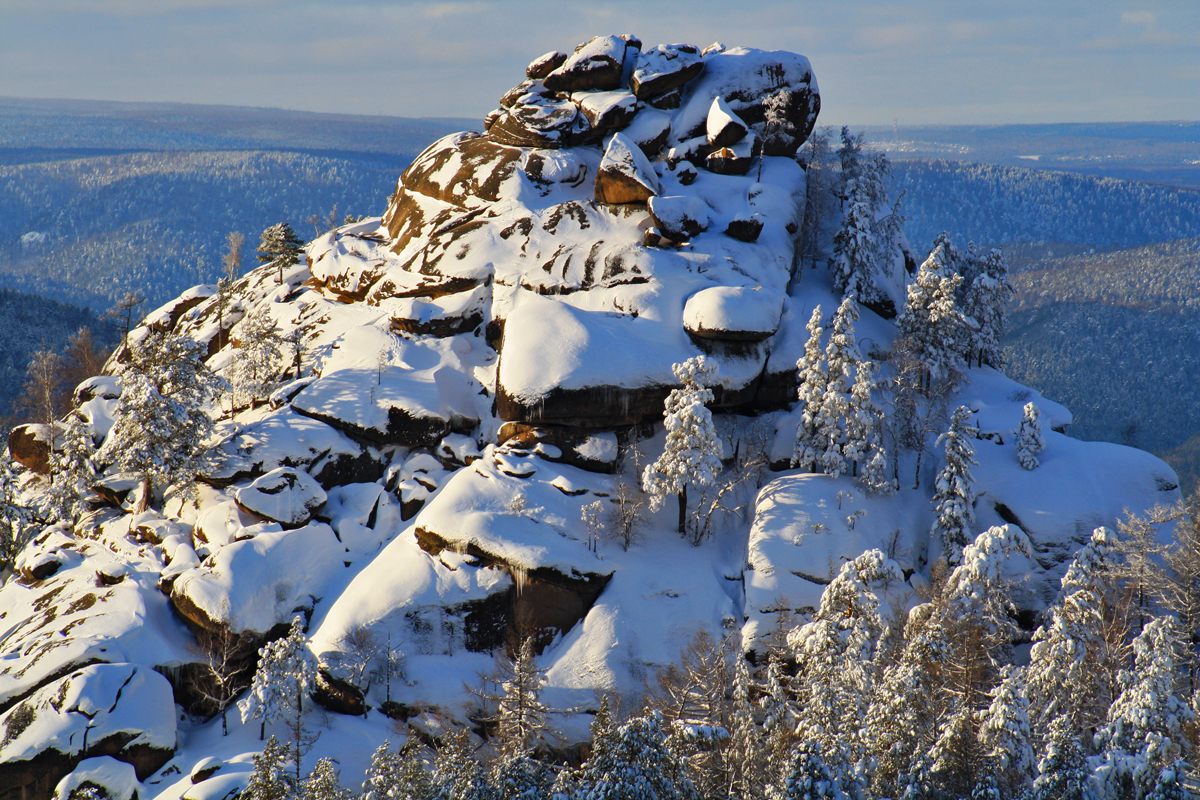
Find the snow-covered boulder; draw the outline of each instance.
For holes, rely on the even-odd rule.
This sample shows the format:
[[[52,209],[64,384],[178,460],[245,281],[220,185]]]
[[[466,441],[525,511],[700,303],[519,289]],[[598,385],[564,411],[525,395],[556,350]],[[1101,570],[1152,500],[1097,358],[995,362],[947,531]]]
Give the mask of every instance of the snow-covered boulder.
[[[698,47],[688,44],[659,44],[639,52],[630,80],[630,87],[639,100],[646,100],[678,89],[701,73],[705,66]]]
[[[620,88],[626,59],[630,58],[626,51],[632,50],[635,57],[641,42],[629,41],[612,35],[595,37],[577,46],[574,52],[558,67],[547,74],[543,80],[547,89],[558,92],[570,92],[594,90],[606,91]]]
[[[84,668],[50,684],[8,709],[0,718],[0,726],[8,732],[0,744],[0,785],[10,790],[24,788],[36,795],[50,796],[49,790],[85,760],[108,756],[132,766],[137,778],[144,779],[160,768],[173,754],[176,744],[175,709],[171,686],[165,678],[148,668],[130,664],[98,664]],[[97,765],[107,775],[117,771]]]
[[[90,788],[100,791],[107,800],[132,800],[137,795],[138,781],[136,770],[131,764],[123,762],[109,756],[83,759],[70,774],[59,781],[54,791],[54,800],[71,800],[76,792]]]
[[[736,341],[759,341],[769,338],[778,330],[786,299],[783,293],[757,286],[753,287],[715,287],[702,290],[688,299],[684,309],[684,326],[692,335],[703,338]]]
[[[639,146],[618,132],[612,136],[597,172],[595,184],[595,197],[598,202],[610,204],[629,204],[644,203],[660,192],[660,184],[654,169]]]
[[[238,489],[235,496],[237,504],[240,508],[289,528],[299,527],[307,523],[326,500],[327,494],[307,472],[284,467],[272,471],[256,479],[247,486]]]
[[[14,427],[8,437],[7,446],[12,459],[28,469],[41,474],[46,474],[49,468],[51,429],[44,424],[30,423]]]
[[[277,626],[289,624],[295,614],[312,609],[315,598],[323,595],[325,586],[347,569],[346,549],[327,524],[313,523],[295,530],[262,533],[252,538],[232,543],[218,550],[203,565],[185,572],[175,579],[171,592],[171,602],[182,615],[197,626],[210,630],[231,632],[242,636],[263,637]]]

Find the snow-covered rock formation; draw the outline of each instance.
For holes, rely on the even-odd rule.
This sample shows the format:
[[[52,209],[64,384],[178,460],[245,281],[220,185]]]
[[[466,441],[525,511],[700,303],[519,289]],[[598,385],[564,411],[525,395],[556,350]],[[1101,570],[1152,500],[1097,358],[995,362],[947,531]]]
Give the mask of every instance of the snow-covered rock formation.
[[[739,635],[751,650],[783,613],[805,613],[843,562],[870,547],[884,547],[916,584],[940,550],[930,539],[932,457],[918,483],[889,497],[866,497],[849,476],[751,472],[679,538],[676,509],[638,510],[638,474],[663,448],[662,403],[676,383],[671,366],[702,354],[718,368],[711,388],[728,471],[769,460],[784,465],[793,451],[797,359],[804,352],[805,322],[817,304],[829,314],[839,304],[826,271],[798,269],[797,249],[807,192],[804,167],[793,156],[811,132],[821,105],[808,59],[789,53],[680,44],[647,47],[632,37],[596,37],[571,53],[548,53],[504,96],[483,129],[436,141],[407,168],[380,217],[340,227],[309,243],[306,264],[264,265],[235,282],[230,296],[200,286],[155,312],[129,337],[133,348],[155,330],[188,336],[207,348],[207,366],[231,377],[255,344],[243,321],[267,314],[284,353],[270,397],[237,408],[231,397],[213,398],[217,435],[194,495],[175,487],[139,510],[137,480],[105,474],[76,523],[46,529],[24,550],[16,575],[0,590],[0,780],[44,796],[76,767],[124,775],[101,757],[132,763],[144,784],[139,796],[216,796],[246,777],[259,726],[190,721],[179,732],[162,702],[142,703],[119,693],[119,677],[212,715],[203,691],[215,641],[231,647],[240,668],[302,613],[320,670],[318,698],[329,709],[367,717],[335,718],[326,751],[376,736],[380,708],[401,720],[435,711],[463,717],[475,699],[462,688],[490,670],[495,653],[531,635],[539,647],[548,701],[559,708],[588,706],[599,692],[638,693],[697,631]],[[1042,607],[1065,561],[1097,524],[1111,525],[1122,511],[1177,499],[1170,469],[1144,452],[1074,440],[1061,430],[1071,415],[989,368],[972,369],[954,402],[975,410],[977,527],[1012,522],[1031,537],[1036,557],[1013,567],[1028,573],[1024,605]],[[1014,446],[1024,404],[1036,401],[1048,431],[1037,471],[1019,466]],[[98,444],[121,411],[110,381],[79,396]],[[897,334],[893,323],[864,310],[856,335],[885,353]],[[88,701],[106,712],[86,718],[55,698],[97,687]],[[375,662],[385,649],[405,656],[403,679],[381,679]],[[28,491],[37,492],[44,460],[26,459]],[[587,718],[563,722],[567,740],[585,738]],[[899,458],[905,487],[911,486],[915,455]],[[129,359],[119,352],[109,370],[119,376]]]

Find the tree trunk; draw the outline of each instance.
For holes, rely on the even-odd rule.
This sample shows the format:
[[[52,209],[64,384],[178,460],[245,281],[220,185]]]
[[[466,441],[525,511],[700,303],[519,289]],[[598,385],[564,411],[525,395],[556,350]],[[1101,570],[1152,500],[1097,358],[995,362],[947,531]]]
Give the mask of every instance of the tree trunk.
[[[678,496],[679,509],[678,518],[678,530],[681,536],[686,534],[686,516],[687,494],[687,488],[685,483]]]
[[[149,475],[144,475],[141,482],[142,494],[137,506],[137,513],[143,513],[147,510],[149,506],[152,488],[153,484],[152,479]]]

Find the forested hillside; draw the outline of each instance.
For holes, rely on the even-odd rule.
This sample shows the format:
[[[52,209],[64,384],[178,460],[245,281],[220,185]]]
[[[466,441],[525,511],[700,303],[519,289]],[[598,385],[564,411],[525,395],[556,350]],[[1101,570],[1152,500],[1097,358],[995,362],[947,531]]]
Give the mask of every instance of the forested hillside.
[[[933,159],[911,159],[892,163],[896,190],[905,192],[903,205],[909,237],[916,248],[926,247],[938,233],[946,229],[956,241],[975,240],[979,245],[990,246],[1021,242],[1069,242],[1105,249],[1126,248],[1200,235],[1200,191],[1069,173]]]

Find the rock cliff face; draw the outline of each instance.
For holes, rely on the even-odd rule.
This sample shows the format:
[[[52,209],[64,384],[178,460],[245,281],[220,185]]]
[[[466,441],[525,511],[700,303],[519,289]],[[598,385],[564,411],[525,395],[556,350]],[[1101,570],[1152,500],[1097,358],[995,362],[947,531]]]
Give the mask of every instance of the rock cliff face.
[[[225,307],[210,287],[197,287],[153,314],[130,337],[135,344],[151,327],[180,333],[208,346],[208,367],[225,376],[243,355],[243,319],[265,313],[292,348],[278,364],[279,380],[270,397],[233,411],[229,398],[213,399],[216,462],[192,499],[169,492],[138,515],[131,476],[104,474],[83,521],[45,531],[21,556],[19,577],[1,588],[0,712],[22,721],[58,684],[105,667],[172,684],[178,703],[202,711],[188,678],[204,671],[194,638],[217,634],[250,653],[302,614],[323,675],[317,699],[336,711],[360,714],[390,699],[412,715],[433,708],[461,716],[469,700],[461,687],[491,669],[493,655],[529,635],[538,643],[552,705],[577,707],[601,691],[636,693],[698,631],[737,633],[751,650],[780,615],[810,608],[841,560],[880,545],[917,576],[938,553],[929,539],[929,482],[891,497],[855,500],[853,479],[797,473],[750,475],[711,515],[702,545],[677,537],[673,510],[643,511],[622,540],[620,512],[643,501],[636,476],[662,449],[663,400],[676,384],[671,365],[704,353],[718,366],[713,405],[731,473],[752,452],[786,466],[795,432],[795,368],[812,308],[837,305],[824,270],[797,272],[796,248],[805,202],[805,171],[793,156],[814,126],[821,101],[809,62],[796,54],[673,44],[648,47],[632,37],[604,36],[536,59],[478,131],[437,140],[404,172],[381,217],[341,227],[309,243],[306,263],[282,270],[268,264],[239,279]],[[1145,453],[1051,436],[1035,484],[1015,464],[1011,441],[1025,402],[1037,401],[1049,428],[1070,422],[1066,410],[988,369],[971,371],[959,401],[973,407],[989,441],[981,441],[980,522],[1016,514],[1037,548],[1025,603],[1040,608],[1075,543],[1123,511],[1177,498],[1170,469]],[[60,778],[85,758],[109,756],[147,771],[174,734],[155,714],[130,705],[113,746],[61,749],[38,727],[21,728],[14,764],[52,763]],[[408,659],[404,679],[383,685],[358,666],[365,641],[400,649]],[[107,434],[119,402],[111,379],[77,398],[98,442]],[[895,336],[893,324],[864,310],[857,335],[883,352]],[[46,448],[32,429],[11,443],[34,476]],[[586,736],[586,719],[566,723],[568,738]],[[182,774],[203,755],[183,748]]]

